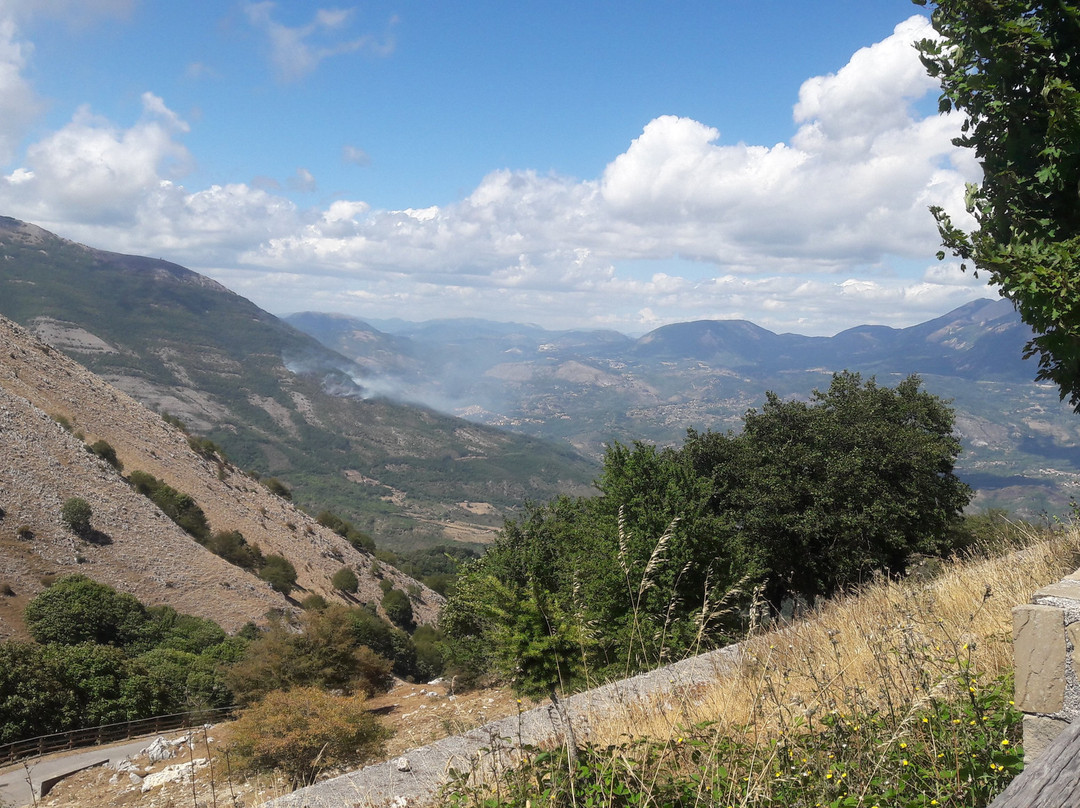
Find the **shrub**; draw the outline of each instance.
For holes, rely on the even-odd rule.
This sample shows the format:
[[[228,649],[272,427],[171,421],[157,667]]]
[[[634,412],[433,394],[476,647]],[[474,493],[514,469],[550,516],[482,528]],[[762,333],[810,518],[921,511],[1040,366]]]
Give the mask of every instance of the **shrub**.
[[[316,518],[316,521],[349,541],[356,549],[374,553],[376,545],[374,539],[369,535],[358,529],[350,522],[329,511],[321,511]]]
[[[61,517],[64,523],[75,533],[81,536],[89,533],[91,529],[92,507],[85,499],[78,497],[71,497],[65,501],[61,509]]]
[[[265,562],[259,574],[261,578],[269,583],[274,590],[286,596],[290,594],[297,582],[297,573],[293,564],[280,555],[270,555],[265,557]]]
[[[16,529],[16,533],[18,537],[24,540],[29,540],[34,538],[34,534],[33,530],[29,525],[23,524]]]
[[[348,523],[336,515],[329,511],[321,511],[315,519],[321,525],[344,537],[348,528]]]
[[[215,532],[204,545],[212,552],[234,565],[250,571],[256,571],[264,565],[265,560],[258,545],[248,543],[239,530]]]
[[[326,689],[370,694],[387,689],[390,684],[391,663],[368,648],[359,646],[348,615],[352,610],[335,603],[322,611],[306,611],[300,618],[300,631],[280,620],[273,621],[268,629],[249,645],[243,659],[228,668],[227,680],[240,704],[250,704],[266,697],[270,692],[304,686],[315,686]]]
[[[335,696],[317,688],[306,687],[284,692],[272,692],[259,704],[245,711],[234,725],[230,749],[243,767],[253,771],[281,770],[296,786],[313,783],[320,770],[332,767],[362,764],[382,753],[388,733],[365,708],[366,697],[359,695],[345,697]]]
[[[292,491],[276,478],[272,477],[262,481],[263,485],[272,493],[286,500],[292,501]]]
[[[399,589],[392,589],[383,596],[382,606],[391,622],[405,629],[413,627],[413,612],[411,602],[407,594]]]
[[[91,452],[112,466],[119,471],[122,471],[123,465],[117,456],[114,448],[106,440],[99,440],[91,444],[88,448]]]
[[[354,594],[358,591],[359,581],[354,571],[348,567],[342,567],[331,577],[331,582],[335,589],[350,594]]]
[[[315,593],[305,597],[300,604],[302,609],[306,611],[321,611],[327,608],[328,604],[327,600],[320,594]]]
[[[224,461],[226,456],[222,448],[209,438],[190,436],[188,440],[189,447],[197,454],[207,460],[218,462]]]
[[[0,595],[7,596],[13,596],[16,594],[10,584],[6,583],[0,583]]]
[[[203,543],[210,532],[209,525],[204,513],[192,497],[177,490],[150,474],[136,470],[129,475],[129,481],[138,492],[151,499],[160,510],[192,537]]]
[[[161,418],[168,424],[186,434],[188,431],[186,426],[183,421],[179,419],[179,418],[168,413],[162,413]]]

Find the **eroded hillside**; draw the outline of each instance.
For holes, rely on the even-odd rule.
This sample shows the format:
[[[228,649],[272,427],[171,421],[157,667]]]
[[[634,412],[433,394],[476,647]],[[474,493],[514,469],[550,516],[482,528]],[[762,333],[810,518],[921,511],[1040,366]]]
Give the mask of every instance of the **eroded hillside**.
[[[296,601],[310,592],[341,600],[329,580],[343,565],[353,567],[360,581],[357,600],[378,603],[382,595],[371,557],[232,466],[208,460],[191,450],[185,435],[129,397],[7,319],[0,317],[0,442],[6,455],[0,476],[0,640],[21,633],[21,607],[44,587],[45,578],[77,571],[133,595],[149,605],[167,603],[178,610],[215,620],[230,632],[274,609],[295,609],[295,603],[272,590],[268,584],[207,551],[134,490],[117,470],[86,450],[86,444],[103,439],[113,447],[126,472],[144,470],[193,498],[205,513],[213,531],[237,530],[266,554],[279,554],[293,562],[298,574]],[[65,499],[81,496],[91,504],[96,541],[84,541],[66,528],[59,514]],[[419,623],[435,619],[441,597],[383,564],[377,575],[390,578],[398,588],[419,591],[412,604]],[[59,416],[70,425],[70,431],[56,422]]]

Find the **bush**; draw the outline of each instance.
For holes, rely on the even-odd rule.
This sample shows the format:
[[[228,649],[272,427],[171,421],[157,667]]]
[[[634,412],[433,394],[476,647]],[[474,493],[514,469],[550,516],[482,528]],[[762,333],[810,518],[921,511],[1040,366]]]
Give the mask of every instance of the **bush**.
[[[350,594],[354,594],[358,591],[359,581],[354,571],[348,567],[342,567],[331,577],[331,582],[335,589]]]
[[[351,610],[339,604],[334,604],[321,611],[306,611],[300,618],[300,631],[280,620],[273,622],[270,627],[249,645],[243,659],[228,668],[227,680],[240,704],[250,704],[264,698],[272,691],[312,686],[333,690],[371,694],[387,689],[391,682],[391,663],[370,649],[359,646],[349,618]]]
[[[272,493],[281,498],[290,501],[292,500],[292,491],[276,478],[272,477],[262,481],[263,485]]]
[[[344,538],[348,541],[358,550],[374,553],[376,548],[374,539],[369,535],[358,529],[350,522],[329,511],[321,511],[316,518],[316,521]]]
[[[226,460],[226,456],[222,448],[209,438],[192,436],[188,438],[188,445],[195,453],[207,460],[218,462],[222,462]]]
[[[306,611],[321,611],[327,608],[329,602],[321,595],[316,593],[306,596],[300,603],[302,609]]]
[[[321,511],[315,519],[319,524],[344,537],[348,529],[348,523],[336,515],[329,511]]]
[[[347,697],[335,696],[316,688],[304,687],[285,692],[273,692],[257,705],[245,711],[235,723],[230,749],[243,767],[256,772],[280,769],[296,786],[313,783],[321,770],[332,767],[363,764],[381,754],[388,733],[365,708],[366,697],[359,695]]]
[[[139,644],[153,638],[154,627],[143,605],[132,595],[118,592],[83,575],[75,574],[61,577],[27,604],[24,615],[28,631],[35,640],[43,644],[73,645],[83,643],[123,646]]]
[[[264,565],[258,575],[270,584],[273,589],[286,596],[290,594],[297,582],[297,573],[293,564],[280,555],[270,555],[265,558]]]
[[[198,541],[203,544],[210,533],[209,525],[204,513],[191,497],[173,488],[161,480],[145,472],[136,470],[130,473],[128,480],[138,492],[152,500],[159,509],[186,532]]]
[[[392,623],[403,628],[410,629],[413,625],[413,612],[410,599],[406,593],[397,589],[392,589],[383,596],[382,603],[384,611]]]
[[[81,536],[88,534],[91,530],[92,507],[85,499],[78,497],[73,497],[66,500],[61,509],[61,519],[73,532]]]
[[[258,545],[248,543],[239,531],[220,531],[214,534],[206,542],[204,546],[212,552],[234,565],[249,571],[256,571],[264,566],[265,560]]]
[[[119,471],[122,471],[123,465],[117,456],[114,448],[106,440],[98,440],[88,447],[91,452],[112,466]]]

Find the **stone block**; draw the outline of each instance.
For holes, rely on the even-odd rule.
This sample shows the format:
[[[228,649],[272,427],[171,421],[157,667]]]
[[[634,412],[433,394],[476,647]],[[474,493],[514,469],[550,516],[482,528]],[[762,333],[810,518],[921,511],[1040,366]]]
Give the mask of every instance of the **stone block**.
[[[1068,639],[1072,647],[1072,669],[1075,675],[1080,676],[1080,623],[1073,623],[1065,627]]]
[[[1042,753],[1058,736],[1069,725],[1066,721],[1040,716],[1024,715],[1023,720],[1023,735],[1024,757],[1025,766],[1029,765],[1039,757]]]
[[[1034,593],[1033,600],[1039,602],[1045,599],[1075,601],[1080,605],[1080,579],[1070,578],[1065,578],[1057,582],[1041,588]]]
[[[1013,609],[1013,630],[1015,673],[1015,705],[1022,712],[1052,715],[1060,713],[1064,709],[1066,641],[1063,610],[1055,607],[1042,605],[1023,605]]]

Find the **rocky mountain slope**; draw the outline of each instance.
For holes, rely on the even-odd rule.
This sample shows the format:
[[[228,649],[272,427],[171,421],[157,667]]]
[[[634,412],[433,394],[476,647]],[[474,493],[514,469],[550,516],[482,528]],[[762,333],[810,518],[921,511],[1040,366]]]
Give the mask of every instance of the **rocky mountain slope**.
[[[596,466],[571,449],[381,398],[366,386],[364,369],[204,276],[165,261],[110,253],[73,243],[30,224],[0,216],[0,311],[150,408],[178,417],[194,432],[212,438],[238,466],[281,478],[312,514],[327,509],[354,522],[384,546],[397,550],[458,540],[484,542],[526,498],[541,500],[562,492],[588,492]]]
[[[27,601],[43,589],[48,577],[78,572],[131,594],[148,604],[168,604],[180,611],[212,619],[233,632],[250,620],[261,621],[269,610],[295,609],[295,600],[311,592],[341,600],[329,580],[343,566],[352,566],[361,582],[357,600],[379,603],[379,577],[389,577],[399,589],[414,588],[414,612],[420,622],[433,622],[442,598],[386,564],[375,575],[372,558],[230,464],[209,461],[192,450],[185,435],[139,403],[5,318],[0,317],[0,441],[5,455],[0,474],[0,640],[22,633],[21,612]],[[299,577],[292,601],[272,590],[268,584],[206,550],[133,489],[117,470],[87,450],[87,444],[103,439],[113,446],[125,472],[144,470],[192,497],[205,513],[212,530],[238,530],[266,554],[279,554],[293,562]],[[79,496],[92,504],[94,537],[89,541],[76,537],[59,516],[65,499]]]

